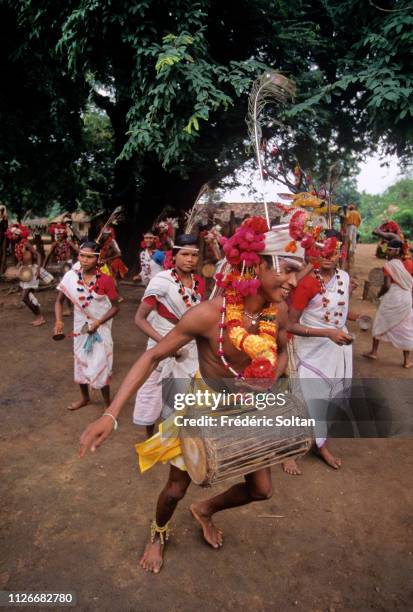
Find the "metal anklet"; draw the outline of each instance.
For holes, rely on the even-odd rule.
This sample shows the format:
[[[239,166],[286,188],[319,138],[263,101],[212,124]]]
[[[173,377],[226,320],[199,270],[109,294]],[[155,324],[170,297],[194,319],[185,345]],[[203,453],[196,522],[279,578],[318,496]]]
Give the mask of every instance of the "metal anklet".
[[[154,542],[158,533],[161,544],[164,545],[165,541],[169,541],[170,529],[170,525],[168,521],[163,527],[158,526],[154,519],[151,524],[150,530],[151,534],[151,542]]]

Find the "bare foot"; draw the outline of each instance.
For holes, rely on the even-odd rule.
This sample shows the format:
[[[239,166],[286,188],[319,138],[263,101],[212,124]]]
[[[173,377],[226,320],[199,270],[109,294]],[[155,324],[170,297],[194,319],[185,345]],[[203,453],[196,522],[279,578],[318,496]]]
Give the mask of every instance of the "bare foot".
[[[413,362],[408,362],[403,364],[403,368],[409,369],[413,367]]]
[[[362,356],[369,359],[373,360],[377,360],[378,358],[376,354],[369,352],[371,353],[363,353]]]
[[[202,528],[204,538],[208,544],[210,544],[213,548],[217,549],[223,545],[222,531],[213,523],[211,515],[206,510],[206,502],[198,502],[190,505],[190,511],[192,515]]]
[[[282,468],[284,472],[290,475],[302,475],[302,472],[298,466],[297,462],[293,458],[289,458],[282,462]]]
[[[67,408],[70,411],[74,411],[79,409],[84,406],[85,406],[90,403],[90,399],[81,399],[68,405]]]
[[[321,448],[316,447],[313,452],[322,459],[331,467],[338,470],[341,466],[341,459],[334,457],[328,449],[325,443]]]
[[[150,542],[146,545],[145,550],[139,562],[140,567],[146,571],[152,572],[158,574],[163,564],[164,545],[161,543],[158,537],[154,542]]]
[[[32,321],[31,325],[36,327],[39,326],[46,324],[46,321],[44,317],[42,316],[41,316]]]

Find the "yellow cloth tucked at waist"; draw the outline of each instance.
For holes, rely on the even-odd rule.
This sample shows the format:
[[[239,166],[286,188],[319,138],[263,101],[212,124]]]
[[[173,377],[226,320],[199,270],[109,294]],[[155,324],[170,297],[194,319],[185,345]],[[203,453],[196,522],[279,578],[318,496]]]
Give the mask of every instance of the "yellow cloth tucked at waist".
[[[135,449],[138,456],[140,470],[143,472],[149,469],[158,462],[165,463],[174,459],[182,454],[180,442],[178,435],[178,429],[174,422],[175,414],[173,414],[160,424],[158,432],[150,438],[143,442],[135,445]]]
[[[159,431],[150,438],[143,442],[135,445],[135,449],[138,456],[139,465],[141,472],[148,470],[158,462],[166,463],[170,461],[177,467],[183,470],[186,469],[184,464],[179,436],[179,428],[174,424],[175,412],[159,425]],[[195,373],[196,388],[205,390],[209,388],[207,384],[202,379],[200,372]],[[193,385],[192,381],[188,389],[189,393]]]

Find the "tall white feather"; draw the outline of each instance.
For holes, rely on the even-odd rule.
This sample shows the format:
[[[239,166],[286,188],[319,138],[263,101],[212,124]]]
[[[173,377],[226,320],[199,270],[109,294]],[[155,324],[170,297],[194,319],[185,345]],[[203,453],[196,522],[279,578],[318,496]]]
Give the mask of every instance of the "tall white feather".
[[[268,206],[265,196],[265,190],[262,159],[261,152],[262,130],[263,111],[267,104],[285,105],[295,94],[295,83],[286,77],[275,71],[269,71],[262,74],[259,78],[254,81],[249,97],[247,123],[251,142],[254,143],[255,153],[260,175],[265,214],[268,226],[270,225]]]

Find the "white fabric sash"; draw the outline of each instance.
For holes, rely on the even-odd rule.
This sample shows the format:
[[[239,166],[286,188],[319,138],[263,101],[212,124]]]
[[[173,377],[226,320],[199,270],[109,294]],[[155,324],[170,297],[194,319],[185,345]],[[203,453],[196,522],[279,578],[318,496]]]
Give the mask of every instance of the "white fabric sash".
[[[94,342],[92,353],[86,353],[83,347],[87,338],[85,334],[74,337],[75,375],[75,382],[82,384],[89,384],[93,387],[98,389],[108,384],[112,372],[113,358],[113,344],[111,332],[112,324],[112,318],[99,326],[98,330],[103,342]],[[81,305],[80,295],[88,296],[88,291],[81,293],[77,291],[78,286],[78,276],[74,270],[70,270],[63,277],[57,288],[68,297],[74,306],[74,332],[79,333],[86,322],[92,322],[104,316],[111,307],[111,302],[107,295],[100,295],[95,292],[92,293],[94,299],[89,301],[89,306],[84,310]]]

